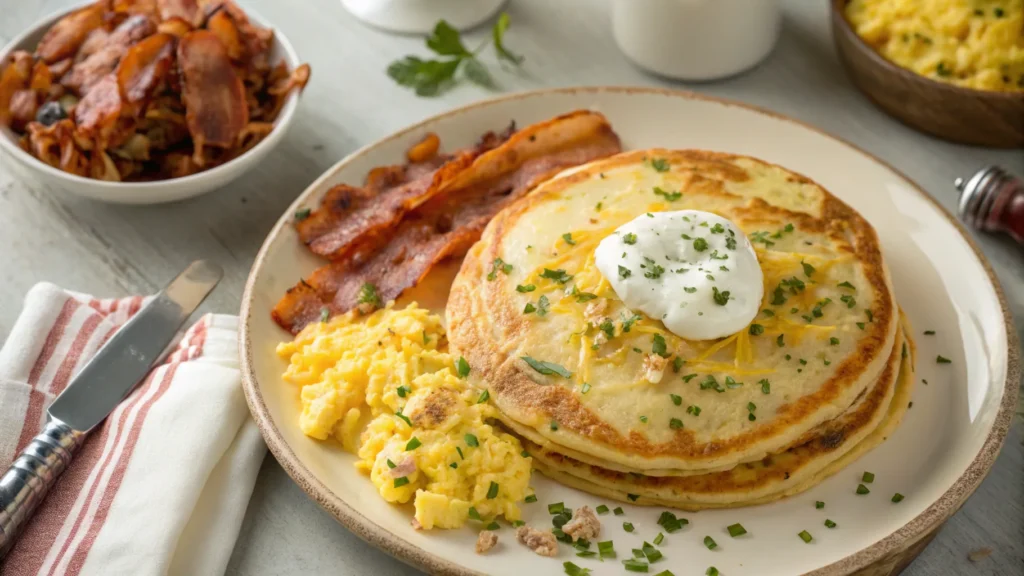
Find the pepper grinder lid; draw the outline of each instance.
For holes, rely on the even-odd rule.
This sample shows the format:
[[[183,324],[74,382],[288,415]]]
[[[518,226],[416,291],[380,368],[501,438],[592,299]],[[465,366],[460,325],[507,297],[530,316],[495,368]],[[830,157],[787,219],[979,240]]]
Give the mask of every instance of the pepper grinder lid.
[[[967,179],[958,178],[953,182],[960,193],[958,208],[960,218],[968,225],[980,230],[994,232],[1003,231],[1008,233],[1019,241],[1024,242],[1024,188],[1024,182],[999,166],[991,165],[978,171]]]

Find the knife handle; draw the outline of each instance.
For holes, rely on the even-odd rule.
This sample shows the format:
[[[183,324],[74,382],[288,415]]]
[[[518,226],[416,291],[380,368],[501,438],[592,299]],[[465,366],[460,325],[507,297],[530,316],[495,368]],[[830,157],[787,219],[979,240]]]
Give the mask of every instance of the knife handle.
[[[4,558],[31,516],[64,471],[70,464],[75,454],[86,438],[86,434],[75,430],[57,419],[51,419],[44,428],[19,455],[4,475],[0,479],[0,559]]]

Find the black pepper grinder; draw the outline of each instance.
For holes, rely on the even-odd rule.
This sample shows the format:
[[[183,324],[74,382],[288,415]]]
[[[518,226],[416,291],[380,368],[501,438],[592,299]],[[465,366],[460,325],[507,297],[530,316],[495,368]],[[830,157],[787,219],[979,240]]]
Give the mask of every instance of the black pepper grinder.
[[[954,183],[960,194],[958,210],[961,219],[970,226],[983,231],[996,232],[1006,232],[1020,244],[1024,246],[1024,181],[998,166],[989,166],[980,170],[968,179],[957,178]]]

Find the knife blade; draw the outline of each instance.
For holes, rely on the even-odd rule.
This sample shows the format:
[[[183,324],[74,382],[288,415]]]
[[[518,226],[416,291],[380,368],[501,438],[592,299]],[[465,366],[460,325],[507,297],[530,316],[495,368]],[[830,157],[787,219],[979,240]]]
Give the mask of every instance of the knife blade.
[[[73,379],[48,408],[49,420],[44,429],[21,453],[0,480],[0,560],[6,555],[23,527],[82,445],[89,431],[103,421],[162,357],[180,328],[219,282],[222,272],[218,265],[200,259],[191,264],[119,329]]]

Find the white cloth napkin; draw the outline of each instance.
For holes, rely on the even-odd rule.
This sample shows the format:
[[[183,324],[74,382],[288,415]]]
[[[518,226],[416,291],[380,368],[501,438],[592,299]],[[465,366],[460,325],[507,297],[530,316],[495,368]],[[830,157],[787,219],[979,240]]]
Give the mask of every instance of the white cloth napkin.
[[[93,431],[69,468],[64,473],[0,567],[4,575],[82,574],[91,575],[223,574],[231,554],[266,448],[254,423],[249,416],[240,383],[237,354],[237,316],[206,315],[186,332],[175,350]],[[0,464],[5,468],[45,423],[46,408],[106,340],[144,304],[145,297],[101,300],[63,290],[51,284],[39,284],[28,293],[23,311],[0,352]]]

